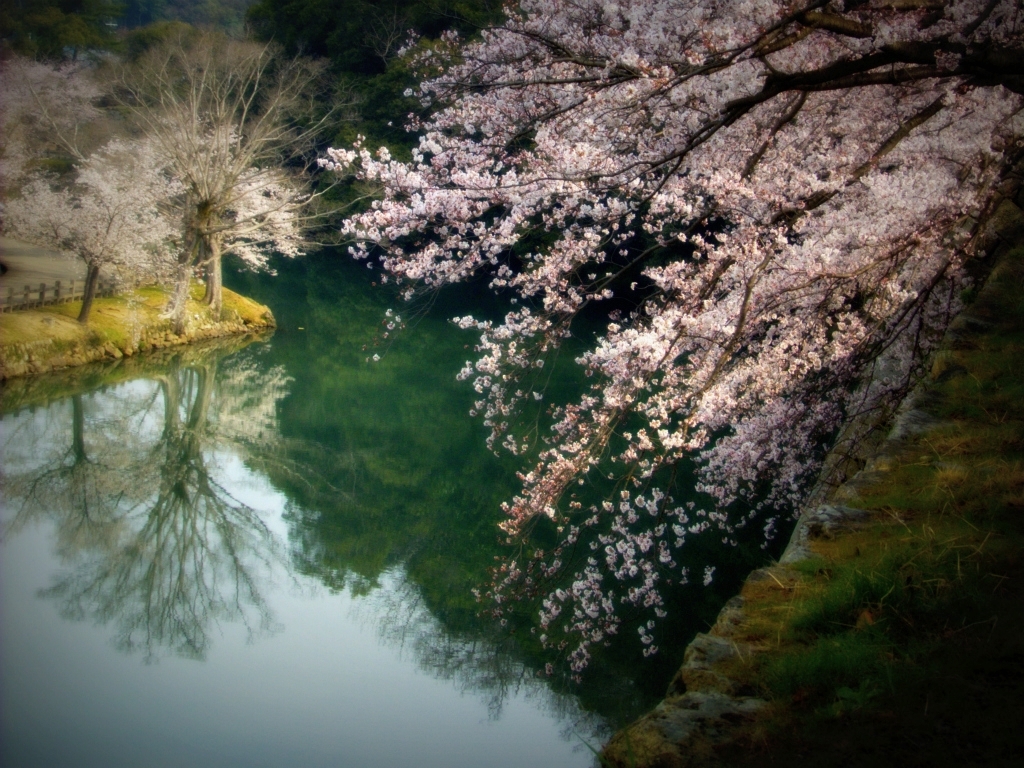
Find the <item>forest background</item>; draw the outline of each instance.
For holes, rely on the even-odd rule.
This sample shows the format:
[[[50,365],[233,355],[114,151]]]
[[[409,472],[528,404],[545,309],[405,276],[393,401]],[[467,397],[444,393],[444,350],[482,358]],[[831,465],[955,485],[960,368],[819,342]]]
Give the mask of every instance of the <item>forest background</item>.
[[[502,4],[495,0],[219,0],[13,0],[0,6],[0,37],[9,51],[32,58],[57,60],[105,50],[134,57],[158,41],[170,37],[179,24],[216,28],[234,37],[249,36],[283,45],[288,54],[328,59],[334,75],[355,98],[340,134],[324,136],[324,145],[349,145],[358,133],[368,137],[370,145],[387,144],[394,150],[412,146],[414,138],[404,130],[404,116],[418,108],[418,103],[402,94],[418,82],[406,63],[396,56],[412,31],[430,41],[451,28],[467,35],[500,17]]]

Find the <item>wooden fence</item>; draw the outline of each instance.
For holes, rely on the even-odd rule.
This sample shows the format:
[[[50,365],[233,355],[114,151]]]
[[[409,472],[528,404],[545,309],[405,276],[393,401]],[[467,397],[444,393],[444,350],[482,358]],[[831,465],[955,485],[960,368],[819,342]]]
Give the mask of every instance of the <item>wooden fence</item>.
[[[51,304],[74,301],[83,298],[86,281],[82,280],[72,280],[66,284],[59,280],[52,284],[40,283],[33,285],[25,285],[20,289],[10,285],[0,290],[0,312],[6,312],[18,309],[26,309]],[[101,278],[96,293],[97,297],[112,295],[118,291],[118,285],[115,280]]]

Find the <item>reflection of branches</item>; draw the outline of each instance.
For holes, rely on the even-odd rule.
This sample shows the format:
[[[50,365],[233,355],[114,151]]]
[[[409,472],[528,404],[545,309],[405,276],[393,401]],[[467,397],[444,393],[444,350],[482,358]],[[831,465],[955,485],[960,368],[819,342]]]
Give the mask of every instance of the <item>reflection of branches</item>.
[[[562,737],[569,738],[578,733],[595,742],[605,739],[607,727],[599,716],[581,709],[575,695],[554,691],[522,657],[514,638],[505,633],[461,635],[449,630],[436,618],[425,604],[419,587],[397,571],[390,571],[381,580],[381,588],[373,592],[356,611],[376,624],[378,634],[383,642],[413,656],[421,668],[436,678],[453,682],[458,691],[478,694],[486,701],[490,719],[499,720],[509,699],[519,696],[534,700],[553,717],[564,724]]]
[[[340,464],[331,449],[318,443],[299,439],[287,439],[278,434],[277,405],[288,393],[293,380],[280,365],[265,370],[254,355],[242,354],[232,357],[218,372],[218,405],[216,417],[217,440],[229,442],[244,452],[247,465],[264,475],[276,477],[303,488],[309,493],[338,500],[346,492],[334,486],[321,470],[326,467],[336,468]]]
[[[158,646],[166,646],[186,657],[203,659],[209,642],[208,627],[219,619],[242,621],[252,636],[272,629],[272,612],[261,595],[254,564],[269,565],[271,558],[261,552],[274,549],[272,535],[252,508],[240,503],[231,504],[222,488],[213,483],[191,497],[173,482],[162,488],[155,505],[145,513],[143,526],[121,543],[117,551],[66,576],[44,594],[63,600],[62,614],[79,619],[91,614],[104,623],[116,618],[119,627],[116,645],[127,652],[142,648],[150,659]]]
[[[55,506],[53,490],[64,487],[58,479],[86,471],[107,492],[103,518],[110,528],[103,542],[78,537],[62,548],[62,555],[78,563],[43,594],[60,600],[63,616],[117,623],[116,645],[126,651],[142,650],[150,660],[162,646],[189,658],[203,658],[209,646],[211,624],[223,620],[242,622],[251,637],[273,629],[273,617],[259,586],[275,564],[283,561],[275,537],[256,511],[235,497],[211,472],[212,450],[239,445],[218,429],[217,411],[232,412],[232,394],[219,387],[216,356],[182,365],[177,357],[151,384],[119,387],[109,397],[97,396],[91,404],[99,411],[105,403],[121,409],[117,420],[86,419],[82,395],[73,396],[70,448],[33,471],[23,472],[14,487],[22,490],[22,511],[14,521],[20,524],[43,511],[56,513],[58,530],[79,528],[96,514],[93,500],[69,493]],[[105,463],[88,460],[88,437],[104,448]],[[258,375],[248,378],[250,392],[261,388]],[[270,387],[275,396],[282,396],[281,387]],[[113,435],[103,428],[115,424]]]
[[[104,622],[116,617],[119,625],[117,644],[127,652],[142,647],[150,658],[157,646],[167,646],[184,656],[202,659],[208,646],[210,622],[220,619],[240,620],[251,633],[269,630],[272,624],[270,610],[259,591],[256,566],[270,566],[274,543],[272,534],[253,509],[237,500],[209,475],[203,448],[210,440],[209,413],[214,391],[216,363],[210,360],[206,365],[183,369],[172,367],[160,380],[164,409],[164,426],[160,440],[143,460],[159,468],[156,494],[131,511],[139,523],[120,543],[117,553],[68,575],[47,592],[62,599],[66,616],[82,617],[91,611]]]
[[[90,452],[85,435],[85,405],[81,394],[71,396],[70,436],[63,424],[54,426],[48,418],[40,424],[43,434],[53,437],[59,435],[57,446],[36,470],[27,475],[12,474],[5,483],[8,496],[22,499],[18,511],[5,527],[3,532],[5,537],[15,534],[46,511],[54,509],[75,512],[59,515],[58,548],[63,552],[83,547],[100,547],[116,536],[118,516],[116,511],[124,492],[119,484],[110,482],[111,475],[118,470],[118,455],[106,450],[102,440],[93,445],[94,450]],[[8,443],[27,440],[30,444],[22,447],[34,451],[40,448],[32,434],[9,435]]]
[[[264,451],[279,443],[277,405],[288,393],[292,379],[281,366],[267,368],[261,365],[255,354],[243,353],[232,357],[218,370],[218,387],[217,430],[218,438],[253,449]]]
[[[272,443],[263,443],[246,456],[248,465],[266,475],[272,475],[276,480],[297,488],[317,506],[316,501],[323,501],[332,503],[351,502],[355,490],[341,488],[334,484],[324,471],[328,468],[334,473],[349,471],[354,485],[356,459],[350,454],[341,454],[317,443],[298,439],[280,438]]]

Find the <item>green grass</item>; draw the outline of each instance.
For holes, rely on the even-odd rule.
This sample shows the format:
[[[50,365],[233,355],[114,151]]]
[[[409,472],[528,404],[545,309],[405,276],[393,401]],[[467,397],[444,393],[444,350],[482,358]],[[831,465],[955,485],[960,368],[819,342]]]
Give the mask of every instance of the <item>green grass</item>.
[[[69,397],[74,394],[137,379],[162,375],[172,361],[185,366],[202,362],[215,350],[227,354],[231,354],[263,338],[257,335],[238,335],[204,340],[185,345],[171,346],[120,360],[106,360],[52,372],[44,376],[25,376],[6,380],[0,388],[0,412],[12,412],[22,408],[42,405]]]
[[[83,325],[76,321],[82,305],[80,301],[0,314],[0,352],[7,361],[23,361],[29,359],[40,361],[71,355],[110,344],[123,351],[139,349],[147,351],[171,332],[171,321],[162,316],[169,297],[167,289],[150,285],[119,296],[99,298],[94,301],[87,324]],[[219,318],[214,318],[209,307],[200,302],[204,288],[194,283],[186,311],[195,323],[215,323],[219,320],[239,321],[256,327],[273,318],[266,307],[226,289],[223,293],[223,307]]]
[[[715,759],[726,765],[1024,765],[1024,476],[1024,249],[1019,248],[1004,260],[975,300],[971,313],[984,322],[937,356],[924,403],[943,423],[909,442],[876,482],[850,504],[874,511],[870,522],[851,532],[814,542],[816,557],[769,581],[745,587],[749,614],[742,639],[764,650],[748,661],[734,662],[729,672],[771,702],[764,715],[734,744],[722,749]]]

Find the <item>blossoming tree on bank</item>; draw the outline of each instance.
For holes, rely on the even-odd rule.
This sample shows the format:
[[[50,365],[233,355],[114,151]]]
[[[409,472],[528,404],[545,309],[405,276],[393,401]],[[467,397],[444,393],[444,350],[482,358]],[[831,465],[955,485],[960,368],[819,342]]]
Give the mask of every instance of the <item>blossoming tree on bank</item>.
[[[302,153],[324,121],[310,118],[311,90],[318,82],[320,69],[307,60],[282,58],[273,46],[228,39],[213,33],[193,33],[154,47],[137,62],[124,68],[118,84],[120,98],[147,137],[154,142],[170,173],[184,187],[179,207],[182,236],[175,293],[170,312],[179,333],[185,325],[184,310],[193,269],[199,267],[206,276],[206,300],[218,313],[221,306],[221,258],[233,251],[251,268],[263,267],[273,250],[292,256],[300,252],[303,228],[317,195],[308,192],[303,174]],[[285,170],[288,163],[299,164],[294,171]]]
[[[4,228],[22,240],[68,252],[82,259],[88,268],[78,322],[86,323],[97,291],[101,269],[111,269],[128,281],[153,281],[170,277],[174,242],[177,232],[165,210],[178,191],[175,183],[162,172],[162,164],[150,142],[115,139],[81,161],[71,184],[57,185],[52,178],[35,174],[21,186],[19,196],[7,201],[4,207]]]
[[[647,652],[653,652],[655,619],[666,614],[661,586],[688,578],[675,559],[686,538],[709,528],[731,542],[743,525],[762,524],[766,536],[798,507],[820,465],[822,445],[846,419],[865,410],[889,408],[906,390],[958,305],[966,261],[978,251],[979,233],[1023,147],[1024,18],[1013,0],[867,2],[758,0],[645,0],[638,2],[526,0],[476,44],[448,43],[448,61],[435,49],[423,63],[441,68],[418,92],[434,109],[410,163],[358,147],[331,150],[325,165],[382,185],[381,199],[344,225],[356,258],[377,257],[411,297],[417,286],[437,287],[483,273],[518,305],[498,323],[460,317],[459,324],[480,331],[478,356],[461,373],[473,381],[492,444],[535,458],[519,495],[507,504],[504,531],[517,540],[542,516],[553,520],[561,542],[549,552],[524,547],[501,567],[490,595],[499,614],[510,595],[540,594],[542,639],[567,651],[576,672],[586,666],[591,646],[619,630],[621,607],[655,614],[639,631]],[[577,361],[595,383],[579,400],[554,407],[551,433],[543,437],[518,427],[516,416],[542,393],[542,367],[572,331],[574,317],[604,308],[604,331]],[[697,500],[686,503],[672,499],[671,470],[691,460],[697,466]],[[600,489],[604,502],[581,501],[588,487]]]
[[[124,131],[98,104],[108,91],[97,76],[96,66],[87,62],[48,63],[12,56],[2,61],[3,81],[0,91],[0,122],[4,136],[0,148],[0,176],[4,193],[3,230],[21,239],[75,255],[85,262],[87,271],[79,322],[87,323],[102,270],[112,270],[128,282],[168,279],[170,256],[177,232],[168,214],[173,199],[180,194],[180,187],[168,176],[152,142],[143,139],[109,138]]]
[[[80,255],[89,268],[81,319],[87,318],[100,267],[108,265],[138,277],[174,282],[175,287],[168,311],[178,333],[186,328],[185,302],[195,270],[206,276],[206,300],[219,312],[221,301],[221,256],[235,252],[250,268],[264,267],[271,252],[298,255],[315,195],[308,193],[300,156],[320,123],[308,120],[310,110],[309,87],[317,82],[318,69],[306,61],[277,59],[273,48],[194,31],[156,45],[136,61],[125,64],[52,64],[13,57],[3,61],[1,170],[8,203],[3,226],[18,236]],[[98,151],[99,137],[131,133],[122,116],[102,106],[120,102],[135,119],[138,138],[116,140]],[[175,269],[167,269],[167,244],[175,242]],[[39,175],[48,170],[63,171],[63,178]],[[111,68],[122,75],[115,83]]]

